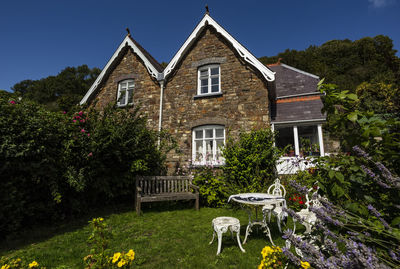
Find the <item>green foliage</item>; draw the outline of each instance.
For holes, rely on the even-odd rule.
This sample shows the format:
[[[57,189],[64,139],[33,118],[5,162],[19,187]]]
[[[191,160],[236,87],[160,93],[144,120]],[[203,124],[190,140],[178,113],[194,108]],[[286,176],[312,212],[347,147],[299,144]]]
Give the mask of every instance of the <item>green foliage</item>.
[[[288,207],[292,209],[296,212],[300,211],[302,209],[306,208],[306,199],[304,193],[301,193],[288,183],[293,180],[299,183],[309,189],[315,185],[316,180],[314,174],[316,171],[312,168],[306,171],[299,171],[295,174],[284,177],[281,181],[285,188],[287,192],[286,199]]]
[[[224,178],[220,175],[219,171],[209,166],[202,167],[196,168],[195,167],[194,174],[193,184],[199,186],[200,202],[204,205],[211,207],[220,207],[226,204],[228,197],[228,190]]]
[[[259,192],[267,191],[266,190],[276,177],[275,165],[281,153],[274,145],[274,133],[269,129],[252,130],[250,133],[241,133],[237,142],[229,138],[223,151],[223,155],[225,159],[225,164],[222,168],[227,185],[230,189],[230,193]]]
[[[349,92],[338,90],[336,86],[331,84],[322,84],[320,90],[326,94],[324,98],[324,109],[327,113],[327,127],[330,132],[340,140],[343,151],[348,152],[354,145],[360,145],[372,154],[376,156],[390,168],[399,174],[400,161],[400,157],[398,153],[400,150],[400,122],[398,119],[391,117],[388,118],[383,115],[370,111],[360,110],[359,107],[360,100],[357,95]]]
[[[393,49],[393,41],[388,37],[383,35],[379,35],[374,37],[366,37],[355,41],[347,40],[332,40],[325,43],[320,46],[311,46],[302,51],[290,50],[288,49],[276,56],[270,57],[261,57],[260,60],[265,64],[273,63],[277,62],[278,58],[282,58],[284,63],[319,76],[326,78],[327,82],[337,84],[339,88],[355,92],[356,87],[365,81],[376,82],[395,83],[399,88],[400,82],[400,60],[396,55],[396,50]]]
[[[42,106],[30,101],[14,99],[7,97],[0,97],[0,132],[2,138],[0,142],[0,176],[2,184],[0,191],[0,238],[9,232],[18,230],[25,225],[46,224],[82,213],[91,206],[99,207],[108,202],[130,200],[133,196],[135,175],[153,173],[162,174],[164,170],[165,153],[157,148],[157,134],[146,129],[146,119],[139,115],[136,110],[131,113],[126,110],[110,106],[103,112],[92,111],[88,112],[81,111],[74,114],[65,114],[61,112],[50,112]],[[168,149],[169,141],[164,134],[161,141],[162,149]]]
[[[12,89],[16,93],[24,98],[43,104],[54,111],[62,110],[69,111],[76,106],[101,72],[98,68],[93,68],[91,69],[86,65],[75,67],[67,67],[60,72],[57,76],[51,76],[38,80],[24,80],[14,85]]]

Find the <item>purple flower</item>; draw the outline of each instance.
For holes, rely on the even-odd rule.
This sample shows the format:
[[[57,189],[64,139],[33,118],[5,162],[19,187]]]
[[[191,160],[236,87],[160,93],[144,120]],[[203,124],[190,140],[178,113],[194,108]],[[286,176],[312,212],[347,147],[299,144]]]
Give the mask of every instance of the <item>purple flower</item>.
[[[284,247],[283,249],[282,247],[282,251],[285,256],[290,260],[291,260],[291,262],[297,266],[300,266],[300,259],[293,254],[290,250]]]
[[[307,187],[301,185],[294,180],[290,180],[289,183],[289,185],[296,189],[298,192],[305,195],[308,194],[308,190]]]

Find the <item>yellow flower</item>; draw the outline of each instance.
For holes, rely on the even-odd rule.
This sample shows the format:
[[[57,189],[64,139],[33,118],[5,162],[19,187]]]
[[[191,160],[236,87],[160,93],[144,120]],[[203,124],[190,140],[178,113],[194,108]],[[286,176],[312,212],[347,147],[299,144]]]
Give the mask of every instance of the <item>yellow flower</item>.
[[[10,266],[6,264],[2,266],[1,269],[9,269],[10,267]]]
[[[121,254],[122,253],[118,252],[116,253],[115,253],[113,257],[112,262],[113,263],[117,262],[121,255]]]
[[[305,262],[301,261],[301,267],[305,269],[306,269],[310,268],[310,264],[307,262]]]
[[[133,261],[131,260],[134,260],[135,253],[131,248],[126,255],[129,259],[129,260]]]
[[[121,260],[118,264],[118,265],[116,266],[121,267],[126,264],[126,261],[122,259]]]
[[[99,218],[100,223],[101,222],[105,220],[101,217],[102,218]]]
[[[35,261],[33,261],[33,262],[29,264],[29,268],[34,268],[38,267],[39,264]]]

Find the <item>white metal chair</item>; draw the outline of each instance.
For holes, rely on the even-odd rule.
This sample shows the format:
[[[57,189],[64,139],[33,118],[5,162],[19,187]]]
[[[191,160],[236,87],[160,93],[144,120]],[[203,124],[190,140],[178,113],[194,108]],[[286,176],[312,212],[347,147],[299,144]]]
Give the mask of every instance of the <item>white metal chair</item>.
[[[270,222],[271,217],[271,213],[276,216],[279,231],[281,232],[281,222],[286,215],[287,217],[287,214],[281,209],[285,207],[286,207],[286,202],[285,200],[283,201],[278,203],[274,205],[265,205],[262,209],[264,215],[268,214],[268,222]],[[285,198],[286,194],[286,190],[282,184],[280,182],[279,178],[277,178],[272,185],[268,188],[267,193],[273,195]]]
[[[304,225],[306,229],[305,233],[311,233],[311,227],[316,224],[315,223],[317,219],[315,213],[309,210],[309,207],[312,206],[315,208],[321,207],[322,205],[320,201],[321,197],[318,193],[318,187],[312,194],[311,198],[310,200],[308,194],[306,194],[306,208],[302,209],[298,212],[296,212],[298,215],[304,219],[303,225]],[[295,231],[296,225],[296,221],[294,218],[294,227],[293,234]],[[310,193],[314,190],[311,188],[307,191]]]

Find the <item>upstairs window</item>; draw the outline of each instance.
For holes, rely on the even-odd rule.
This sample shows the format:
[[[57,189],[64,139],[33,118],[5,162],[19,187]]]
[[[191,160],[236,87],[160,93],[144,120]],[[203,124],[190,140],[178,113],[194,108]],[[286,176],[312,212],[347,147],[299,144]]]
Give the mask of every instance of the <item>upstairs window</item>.
[[[200,67],[198,70],[198,95],[203,95],[208,94],[219,93],[221,92],[220,83],[220,66],[218,65],[208,65],[206,66]]]
[[[133,103],[133,94],[134,84],[134,80],[130,79],[128,80],[124,80],[120,82],[119,82],[118,86],[117,105],[120,106],[125,106]]]
[[[215,165],[224,164],[224,159],[222,156],[222,149],[225,143],[225,131],[224,126],[218,125],[205,125],[193,129],[193,146],[192,153],[193,163],[196,165],[202,165],[211,164]]]

